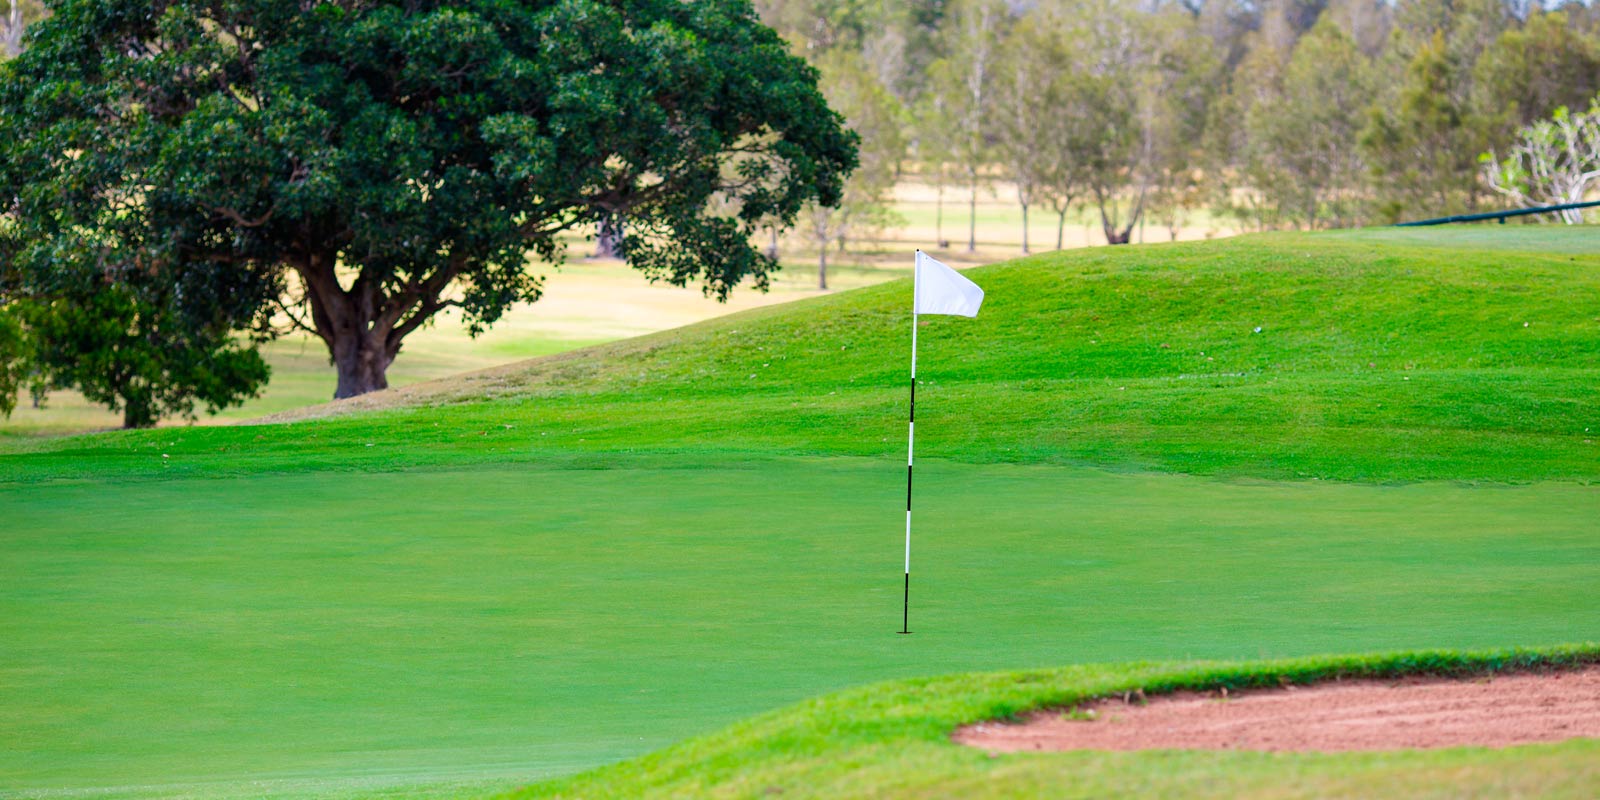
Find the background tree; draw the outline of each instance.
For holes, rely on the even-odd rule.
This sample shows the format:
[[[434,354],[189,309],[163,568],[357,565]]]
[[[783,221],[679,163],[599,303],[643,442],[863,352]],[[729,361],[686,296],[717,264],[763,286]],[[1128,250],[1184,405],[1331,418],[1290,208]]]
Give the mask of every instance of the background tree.
[[[1081,70],[1102,93],[1095,99],[1091,123],[1100,133],[1083,157],[1085,183],[1100,215],[1102,229],[1108,244],[1126,244],[1144,209],[1150,183],[1149,164],[1154,142],[1147,114],[1150,98],[1146,68],[1157,57],[1136,13],[1107,0],[1089,0],[1071,12],[1078,19],[1078,28],[1069,36],[1084,55]]]
[[[1359,143],[1372,169],[1381,218],[1393,222],[1403,217],[1455,212],[1475,207],[1480,191],[1473,163],[1486,146],[1482,126],[1456,88],[1464,80],[1466,66],[1448,49],[1444,33],[1437,33],[1410,61],[1396,104],[1373,106]]]
[[[1102,132],[1097,114],[1111,88],[1104,79],[1090,73],[1086,60],[1080,60],[1075,40],[1085,34],[1071,19],[1072,9],[1062,6],[1044,6],[1033,11],[1027,21],[1007,43],[1008,58],[1030,60],[1037,68],[1028,73],[1034,96],[1016,92],[1016,82],[1006,90],[1014,95],[1009,103],[1018,110],[1013,122],[1002,124],[1001,141],[1026,139],[1026,146],[1008,145],[1014,151],[1013,160],[1024,153],[1033,161],[1031,195],[1056,213],[1056,249],[1062,249],[1066,214],[1085,193],[1090,169]]]
[[[1289,55],[1267,44],[1261,36],[1248,36],[1244,44],[1245,54],[1226,80],[1227,88],[1209,110],[1204,137],[1205,154],[1204,163],[1210,175],[1209,186],[1210,204],[1217,213],[1235,218],[1244,226],[1264,230],[1277,223],[1279,216],[1277,194],[1264,187],[1260,176],[1262,155],[1259,137],[1253,137],[1246,124],[1257,105],[1273,102],[1281,95],[1282,75]]]
[[[841,201],[834,207],[814,202],[808,204],[806,232],[818,250],[818,288],[827,289],[827,260],[830,246],[838,245],[842,251],[848,239],[870,234],[894,224],[899,218],[888,205],[906,148],[902,135],[904,114],[897,101],[868,69],[857,54],[848,50],[838,50],[822,57],[823,79],[820,86],[831,107],[843,114],[850,129],[860,135],[859,165],[846,181]]]
[[[1571,112],[1564,106],[1557,109],[1550,119],[1539,121],[1522,129],[1504,160],[1498,159],[1492,151],[1482,156],[1486,179],[1492,189],[1511,198],[1518,205],[1556,205],[1583,202],[1590,186],[1600,186],[1600,95],[1591,100],[1588,111]],[[1557,213],[1568,225],[1583,222],[1583,212],[1579,209],[1569,209]]]
[[[1057,215],[1055,249],[1063,248],[1066,216],[1076,202],[1082,199],[1090,182],[1092,158],[1100,133],[1095,112],[1110,88],[1103,80],[1067,67],[1055,72],[1040,103],[1045,110],[1042,133],[1045,143],[1045,158],[1039,173],[1036,194]]]
[[[1172,240],[1189,213],[1203,202],[1205,195],[1202,148],[1210,110],[1225,83],[1221,54],[1206,37],[1198,35],[1194,17],[1174,11],[1153,15],[1148,21],[1154,39],[1160,42],[1159,57],[1148,71],[1142,112],[1147,135],[1151,140],[1147,170],[1150,183],[1147,213],[1166,228]]]
[[[924,178],[933,184],[935,195],[935,244],[941,248],[949,247],[949,243],[943,232],[945,195],[953,178],[951,165],[955,159],[957,133],[950,106],[942,92],[927,92],[918,102],[910,128],[912,139],[911,146]],[[938,62],[933,66],[936,73],[946,67],[946,62]]]
[[[213,413],[258,395],[270,375],[268,367],[255,348],[235,340],[227,324],[205,324],[174,305],[158,306],[124,282],[114,282],[56,294],[47,302],[22,304],[21,315],[28,329],[28,354],[37,379],[55,386],[75,386],[87,399],[122,413],[124,428],[152,427],[161,417],[174,415],[194,419],[197,402]]]
[[[38,289],[52,273],[159,276],[158,285],[204,284],[233,287],[244,306],[224,315],[227,325],[261,331],[280,313],[325,342],[338,373],[337,398],[380,389],[405,337],[448,307],[459,307],[473,333],[492,325],[513,302],[537,300],[541,283],[526,267],[529,253],[558,260],[562,233],[615,214],[629,222],[623,256],[649,277],[724,297],[743,280],[762,288],[775,264],[752,245],[752,234],[774,220],[790,226],[807,200],[836,204],[855,161],[855,140],[816,89],[816,75],[740,0],[570,0],[509,4],[480,0],[447,4],[391,0],[349,5],[279,0],[140,3],[129,0],[62,0],[0,82],[0,197],[13,198],[10,265]],[[172,295],[179,311],[189,312],[190,297]]]
[[[1325,20],[1298,41],[1277,85],[1246,113],[1250,179],[1275,209],[1277,218],[1312,227],[1349,225],[1359,218],[1367,171],[1355,144],[1361,133],[1368,109],[1374,98],[1372,69],[1365,56],[1337,25]]]
[[[1490,122],[1489,139],[1499,141],[1510,139],[1516,129],[1549,117],[1557,107],[1582,108],[1600,88],[1600,43],[1572,28],[1565,13],[1532,13],[1522,26],[1503,32],[1476,62],[1474,69],[1474,104]]]
[[[0,58],[14,57],[20,54],[24,45],[23,37],[28,26],[47,16],[49,11],[39,0],[0,0]]]
[[[1382,54],[1390,39],[1394,23],[1393,17],[1394,5],[1386,0],[1330,0],[1322,18],[1338,27],[1361,52],[1370,59]]]
[[[1029,210],[1039,191],[1052,154],[1051,127],[1060,110],[1048,106],[1052,98],[1051,85],[1061,65],[1056,57],[1052,33],[1041,21],[1039,14],[1035,13],[1020,19],[1010,32],[997,63],[992,121],[996,148],[1008,170],[1022,215],[1022,253],[1029,253]]]
[[[934,80],[931,90],[944,93],[953,128],[952,137],[956,163],[965,174],[970,192],[968,253],[976,250],[976,203],[984,168],[990,163],[989,120],[997,48],[1007,13],[1004,5],[995,0],[961,0],[951,17],[947,44],[948,56],[933,68]]]
[[[14,304],[0,305],[0,418],[9,417],[15,408],[18,397],[30,371],[30,362],[18,307]]]

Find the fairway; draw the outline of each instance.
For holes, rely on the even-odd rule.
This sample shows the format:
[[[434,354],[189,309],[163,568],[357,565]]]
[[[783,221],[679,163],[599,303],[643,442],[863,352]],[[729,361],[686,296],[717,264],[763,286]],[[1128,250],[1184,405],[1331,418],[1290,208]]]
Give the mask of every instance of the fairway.
[[[332,791],[357,778],[411,785],[499,777],[509,784],[634,755],[819,692],[896,676],[1132,659],[1236,658],[1437,646],[1474,647],[1573,640],[1600,614],[1592,588],[1600,579],[1600,491],[1573,485],[1498,487],[1243,483],[1067,468],[922,464],[912,637],[898,637],[897,468],[849,458],[703,462],[651,460],[619,469],[492,468],[401,472],[363,477],[382,505],[350,503],[339,482],[317,475],[166,481],[111,491],[100,485],[36,486],[0,492],[7,513],[0,635],[6,643],[0,784],[15,790],[174,785],[196,795],[238,793],[244,780],[285,779],[288,793]]]

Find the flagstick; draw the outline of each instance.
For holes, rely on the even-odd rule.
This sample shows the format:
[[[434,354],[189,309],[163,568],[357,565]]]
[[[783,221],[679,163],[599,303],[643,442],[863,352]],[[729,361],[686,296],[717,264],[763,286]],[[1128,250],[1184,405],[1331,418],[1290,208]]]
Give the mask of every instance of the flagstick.
[[[912,478],[914,446],[914,408],[915,404],[917,331],[917,271],[920,267],[921,252],[919,249],[914,266],[914,294],[909,418],[908,419],[908,454],[907,477],[906,521],[904,575],[903,622],[902,634],[909,634],[909,589],[910,577],[909,573],[911,534]]]

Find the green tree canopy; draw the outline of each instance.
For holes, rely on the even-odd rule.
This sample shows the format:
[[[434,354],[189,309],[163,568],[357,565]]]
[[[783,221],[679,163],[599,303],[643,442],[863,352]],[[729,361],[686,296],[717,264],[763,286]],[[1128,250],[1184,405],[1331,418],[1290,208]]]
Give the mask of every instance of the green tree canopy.
[[[529,252],[559,259],[562,234],[606,217],[626,219],[625,258],[649,277],[725,296],[744,279],[762,287],[775,264],[750,244],[757,227],[790,224],[808,199],[834,205],[855,159],[855,138],[817,92],[816,75],[759,22],[745,0],[406,0],[251,0],[62,0],[33,33],[29,48],[0,73],[0,192],[12,222],[0,229],[21,293],[43,296],[91,276],[122,286],[134,274],[207,325],[267,331],[287,320],[321,338],[338,370],[338,398],[380,389],[404,338],[446,307],[459,307],[475,332],[493,323],[513,302],[537,300],[541,281],[526,268]]]

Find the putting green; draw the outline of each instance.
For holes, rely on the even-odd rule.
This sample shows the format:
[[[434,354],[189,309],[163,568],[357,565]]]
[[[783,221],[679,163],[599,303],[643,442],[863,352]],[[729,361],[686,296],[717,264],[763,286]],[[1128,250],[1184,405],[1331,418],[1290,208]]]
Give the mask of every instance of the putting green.
[[[1233,658],[1432,647],[1488,647],[1585,639],[1600,615],[1599,487],[1559,483],[1500,486],[1240,482],[1064,467],[919,462],[912,637],[898,636],[901,465],[879,459],[636,457],[613,469],[559,469],[537,464],[355,475],[332,473],[202,479],[14,485],[0,489],[7,522],[0,536],[0,708],[0,788],[22,795],[123,786],[113,795],[361,795],[395,787],[498,788],[637,754],[819,692],[890,677],[1130,659]]]

